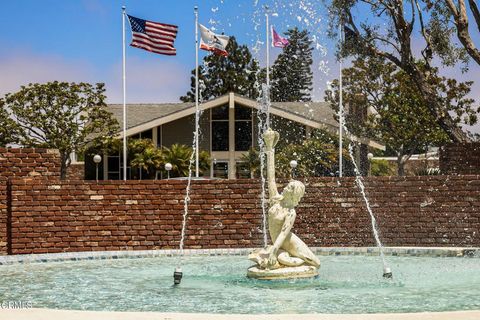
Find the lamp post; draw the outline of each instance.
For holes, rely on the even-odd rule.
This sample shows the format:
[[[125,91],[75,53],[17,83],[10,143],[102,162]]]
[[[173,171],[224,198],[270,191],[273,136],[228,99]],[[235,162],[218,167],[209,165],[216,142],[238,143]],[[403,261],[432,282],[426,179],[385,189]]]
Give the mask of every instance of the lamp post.
[[[367,156],[369,163],[368,172],[368,176],[371,176],[371,170],[372,160],[374,156],[372,153],[368,153]]]
[[[172,164],[170,163],[166,163],[165,165],[165,169],[167,172],[167,179],[170,179],[170,172],[172,169]]]
[[[99,164],[102,160],[102,157],[100,155],[96,154],[93,158],[93,160],[96,165],[96,180],[98,183],[98,172]]]
[[[295,160],[291,160],[290,162],[290,166],[292,170],[291,175],[292,175],[292,179],[296,178],[295,177],[295,169],[298,165],[297,161]]]

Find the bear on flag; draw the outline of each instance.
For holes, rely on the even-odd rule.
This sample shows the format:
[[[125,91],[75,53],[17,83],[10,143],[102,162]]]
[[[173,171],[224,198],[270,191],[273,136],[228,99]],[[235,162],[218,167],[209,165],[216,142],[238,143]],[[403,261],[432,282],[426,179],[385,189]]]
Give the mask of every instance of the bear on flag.
[[[216,34],[204,26],[199,24],[200,33],[201,37],[200,42],[200,49],[213,52],[215,54],[223,56],[228,56],[228,52],[226,50],[230,37],[224,35],[220,35]]]

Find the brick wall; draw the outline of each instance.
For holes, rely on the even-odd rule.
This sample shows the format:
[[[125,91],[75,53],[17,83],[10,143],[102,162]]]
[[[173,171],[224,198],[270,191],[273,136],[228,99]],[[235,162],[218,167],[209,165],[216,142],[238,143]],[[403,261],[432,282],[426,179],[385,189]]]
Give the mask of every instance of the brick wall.
[[[77,163],[73,163],[68,167],[67,172],[67,178],[71,180],[81,180],[85,179],[85,166],[83,162],[75,162]]]
[[[480,174],[480,141],[475,143],[452,143],[442,148],[440,154],[440,168],[443,174]]]
[[[0,255],[7,254],[8,234],[7,236],[8,208],[8,199],[7,187],[9,179],[13,177],[32,177],[36,178],[40,177],[44,179],[57,179],[59,176],[59,161],[58,154],[55,150],[45,149],[17,148],[0,148]]]
[[[132,250],[177,248],[179,244],[185,181],[102,181],[97,183],[90,181],[44,181],[36,179],[13,179],[12,190],[12,254],[77,251],[106,250]],[[430,176],[426,177],[373,177],[366,180],[368,194],[381,231],[381,238],[386,246],[480,246],[480,176]],[[185,248],[257,247],[262,245],[260,195],[259,182],[252,180],[193,181]],[[295,232],[311,246],[374,246],[368,214],[352,178],[344,178],[339,182],[334,178],[314,178],[307,182],[306,194],[297,211]]]

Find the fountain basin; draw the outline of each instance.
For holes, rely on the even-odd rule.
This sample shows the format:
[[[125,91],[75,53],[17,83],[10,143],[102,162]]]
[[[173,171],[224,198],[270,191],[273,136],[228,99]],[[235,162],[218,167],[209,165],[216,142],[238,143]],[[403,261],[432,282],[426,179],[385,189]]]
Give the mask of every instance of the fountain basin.
[[[63,261],[39,263],[13,263],[0,266],[0,301],[31,301],[33,308],[40,308],[100,311],[138,311],[215,313],[219,314],[314,313],[399,313],[474,310],[480,310],[480,260],[476,254],[471,257],[438,257],[388,256],[395,277],[391,281],[382,278],[382,267],[378,256],[354,255],[342,255],[341,253],[367,253],[366,249],[348,251],[330,251],[336,255],[321,256],[322,264],[317,278],[276,281],[263,281],[247,278],[245,271],[251,263],[245,259],[245,255],[219,255],[187,256],[183,258],[182,268],[184,276],[181,285],[174,287],[172,283],[172,271],[178,262],[178,257],[168,256],[137,258],[134,251],[123,256],[131,259],[101,259],[106,257],[92,254],[90,260],[84,252],[81,261]],[[407,249],[398,252],[409,252],[412,256],[422,253],[415,249]],[[441,249],[425,249],[426,253],[439,253]],[[396,254],[390,250],[388,254]]]

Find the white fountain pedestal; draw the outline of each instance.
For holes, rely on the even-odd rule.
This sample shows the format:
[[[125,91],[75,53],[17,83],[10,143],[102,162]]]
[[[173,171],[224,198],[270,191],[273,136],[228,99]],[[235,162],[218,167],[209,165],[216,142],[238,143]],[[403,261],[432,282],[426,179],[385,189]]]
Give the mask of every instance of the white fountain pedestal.
[[[284,267],[276,269],[262,269],[257,266],[253,266],[248,269],[247,273],[247,277],[256,279],[265,280],[277,280],[299,278],[309,278],[318,276],[318,269],[313,266],[305,266],[289,267]]]

